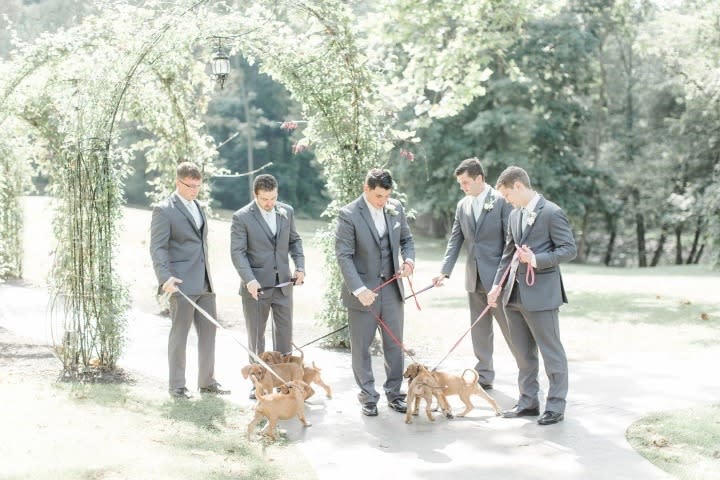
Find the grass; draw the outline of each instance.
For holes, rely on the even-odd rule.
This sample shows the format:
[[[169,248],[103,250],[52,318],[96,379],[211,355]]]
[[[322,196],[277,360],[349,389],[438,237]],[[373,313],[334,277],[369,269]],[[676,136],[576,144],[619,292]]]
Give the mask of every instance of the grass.
[[[603,292],[574,292],[571,296],[571,302],[563,307],[563,315],[582,317],[595,322],[626,322],[632,324],[642,324],[668,326],[673,327],[691,325],[702,326],[720,330],[720,319],[718,305],[706,303],[698,303],[687,300],[658,296]]]
[[[168,470],[163,470],[164,475],[179,479],[207,478],[212,479],[228,479],[241,477],[249,480],[282,478],[286,475],[281,469],[268,462],[257,443],[252,443],[246,439],[244,430],[250,416],[245,410],[216,396],[205,396],[189,401],[174,401],[166,397],[144,396],[143,392],[126,385],[90,384],[59,384],[58,388],[63,391],[77,403],[81,411],[87,411],[90,404],[95,404],[112,415],[120,409],[135,417],[135,421],[150,423],[155,431],[154,441],[169,450],[174,460]],[[182,460],[185,456],[189,457],[188,461]]]
[[[720,404],[684,410],[660,413],[643,418],[630,426],[627,431],[627,437],[632,446],[653,464],[681,480],[720,480]]]

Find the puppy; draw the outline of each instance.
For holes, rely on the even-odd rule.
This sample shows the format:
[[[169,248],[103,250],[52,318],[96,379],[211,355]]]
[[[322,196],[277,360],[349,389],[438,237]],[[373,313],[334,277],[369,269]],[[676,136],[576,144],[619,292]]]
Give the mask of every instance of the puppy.
[[[484,398],[490,405],[497,416],[502,414],[496,402],[478,383],[479,376],[476,370],[472,369],[465,369],[461,375],[457,375],[445,372],[436,371],[432,373],[440,385],[444,386],[442,393],[447,408],[446,415],[452,413],[445,397],[452,395],[458,395],[465,406],[465,410],[457,416],[463,417],[473,410],[474,406],[470,399],[471,395],[477,395]],[[466,381],[465,374],[471,372],[471,378]]]
[[[261,360],[268,364],[293,363],[297,363],[302,367],[304,359],[304,354],[300,349],[300,356],[296,356],[289,354],[283,354],[278,351],[268,351],[262,352],[259,356]]]
[[[281,363],[279,364],[273,364],[268,366],[282,379],[279,379],[264,367],[258,364],[251,364],[244,366],[241,370],[244,379],[252,378],[255,383],[256,379],[256,396],[259,384],[261,393],[271,393],[274,387],[278,387],[289,381],[302,381],[303,377],[303,370],[301,366],[295,363]]]
[[[443,386],[439,385],[435,377],[423,366],[418,364],[418,367],[414,368],[412,372],[414,375],[408,386],[407,402],[408,408],[405,417],[405,423],[408,424],[412,423],[412,415],[418,415],[420,400],[424,399],[426,404],[425,409],[427,417],[431,421],[435,420],[432,414],[432,399],[434,395],[442,395]],[[408,378],[409,373],[407,368],[403,376]]]
[[[477,395],[483,397],[492,407],[496,415],[500,415],[500,410],[496,402],[478,383],[479,376],[474,369],[465,369],[461,375],[449,374],[451,373],[436,371],[430,372],[432,376],[436,379],[437,384],[443,387],[442,391],[435,394],[439,405],[446,417],[451,418],[453,417],[452,411],[446,397],[450,395],[458,395],[466,407],[464,411],[457,416],[463,417],[469,413],[474,407],[470,399],[470,395]],[[428,371],[426,366],[416,363],[411,363],[406,369],[404,376],[410,381],[423,370]],[[467,381],[464,377],[466,372],[471,372],[472,376],[471,380]]]
[[[288,420],[296,416],[305,427],[312,425],[306,419],[304,413],[304,399],[306,395],[307,384],[301,381],[291,381],[282,387],[280,392],[266,394],[266,395],[260,393],[263,387],[260,383],[253,378],[256,386],[256,390],[257,402],[255,406],[255,415],[247,429],[247,437],[251,437],[255,427],[262,418],[266,418],[268,422],[267,426],[263,429],[262,433],[273,440],[277,440],[276,429],[279,420]]]
[[[325,390],[327,398],[332,398],[332,392],[330,386],[324,383],[320,375],[321,369],[315,365],[315,362],[313,362],[311,367],[306,364],[303,369],[304,373],[302,381],[309,385],[313,383],[321,387]]]

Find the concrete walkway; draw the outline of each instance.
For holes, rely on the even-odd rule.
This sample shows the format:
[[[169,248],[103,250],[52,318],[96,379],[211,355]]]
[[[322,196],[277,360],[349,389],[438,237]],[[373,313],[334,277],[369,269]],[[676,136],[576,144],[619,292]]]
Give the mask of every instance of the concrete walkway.
[[[303,452],[321,480],[336,480],[344,477],[377,476],[381,478],[442,480],[481,479],[545,480],[550,479],[616,479],[648,480],[672,478],[638,455],[626,442],[623,433],[632,422],[650,412],[718,402],[720,385],[715,377],[700,374],[700,366],[720,364],[716,348],[696,354],[643,354],[614,357],[612,361],[570,361],[570,392],[565,421],[555,426],[539,427],[533,419],[505,419],[496,417],[482,399],[474,397],[476,409],[463,419],[447,420],[438,414],[433,424],[421,415],[410,425],[404,424],[404,417],[379,403],[379,417],[370,418],[361,416],[348,353],[307,347],[304,357],[322,367],[324,380],[332,386],[335,394],[332,399],[324,399],[321,390],[312,398],[307,410],[312,427],[303,429],[297,421],[282,422],[288,440]],[[157,378],[160,385],[166,382],[166,345],[169,323],[167,318],[132,310],[129,322],[129,342],[120,366]],[[50,342],[51,332],[45,290],[0,284],[0,325],[18,334]],[[242,335],[226,331],[218,333],[217,356],[217,378],[234,392],[227,400],[248,406],[249,383],[242,379],[239,370],[248,360],[235,338],[242,339]],[[501,355],[496,361],[497,379],[491,392],[502,408],[511,408],[516,395],[516,369],[510,358]],[[188,387],[194,389],[196,340],[192,332],[188,344]],[[374,362],[378,384],[383,382],[382,357],[375,357]],[[448,371],[460,371],[466,367],[453,363],[452,358],[441,367]],[[452,403],[459,409],[459,400]]]

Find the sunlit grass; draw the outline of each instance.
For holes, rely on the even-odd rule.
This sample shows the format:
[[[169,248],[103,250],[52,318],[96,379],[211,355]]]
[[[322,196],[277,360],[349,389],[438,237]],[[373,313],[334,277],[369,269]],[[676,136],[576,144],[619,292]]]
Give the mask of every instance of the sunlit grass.
[[[563,307],[563,314],[579,317],[598,322],[626,322],[632,324],[666,325],[695,325],[713,328],[720,328],[720,304],[696,303],[681,299],[656,296],[619,293],[581,292],[572,292],[571,297],[571,302]]]
[[[636,422],[629,427],[626,434],[630,444],[652,463],[681,480],[720,480],[720,404],[706,406],[671,412],[665,412],[646,417]]]

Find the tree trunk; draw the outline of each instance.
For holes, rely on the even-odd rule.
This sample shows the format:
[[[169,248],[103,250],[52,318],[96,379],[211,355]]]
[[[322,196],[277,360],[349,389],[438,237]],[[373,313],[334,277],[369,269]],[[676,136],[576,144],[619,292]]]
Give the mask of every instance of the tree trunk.
[[[678,225],[675,229],[676,245],[675,265],[683,265],[682,250],[682,225]]]
[[[579,237],[577,247],[577,256],[574,261],[577,263],[585,263],[587,258],[586,255],[586,243],[587,233],[589,222],[590,211],[587,208],[583,217],[581,231],[582,232]]]
[[[656,267],[662,255],[667,237],[665,231],[663,230],[659,239],[658,244],[653,255],[650,266],[652,267]]]
[[[702,218],[699,216],[691,248],[686,261],[687,264],[692,264],[696,254],[698,247],[699,241],[701,234],[701,226]]]
[[[645,232],[644,215],[639,212],[636,215],[636,230],[637,238],[638,260],[638,265],[643,268],[647,267],[647,255],[645,241]]]
[[[254,198],[254,192],[253,185],[255,175],[252,173],[254,169],[254,158],[253,154],[254,150],[254,133],[252,124],[251,113],[247,89],[247,83],[244,74],[241,79],[241,92],[242,102],[246,123],[245,127],[247,147],[247,152],[248,172],[252,172],[248,176],[250,201]]]
[[[616,228],[616,223],[613,217],[609,214],[606,216],[607,220],[607,224],[610,235],[606,249],[606,255],[605,253],[604,263],[606,266],[610,266],[614,249],[614,245],[616,240],[617,233]]]
[[[695,258],[694,259],[693,264],[698,264],[703,252],[704,248],[704,244],[701,244],[698,252]]]

